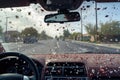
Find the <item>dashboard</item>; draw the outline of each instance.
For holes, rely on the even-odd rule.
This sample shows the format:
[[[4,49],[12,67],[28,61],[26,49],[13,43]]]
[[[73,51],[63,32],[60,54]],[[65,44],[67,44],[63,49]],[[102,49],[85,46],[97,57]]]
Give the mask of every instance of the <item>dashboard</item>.
[[[41,79],[42,80],[119,80],[120,78],[120,55],[118,54],[55,54],[57,55],[49,54],[36,54],[34,55],[30,55],[29,57],[33,60],[39,71],[39,72]],[[12,57],[7,57],[9,58],[4,58],[1,60],[0,61],[0,74],[7,73],[16,73],[23,74],[28,76],[32,76],[34,74],[31,69],[28,63],[23,60],[23,59]]]

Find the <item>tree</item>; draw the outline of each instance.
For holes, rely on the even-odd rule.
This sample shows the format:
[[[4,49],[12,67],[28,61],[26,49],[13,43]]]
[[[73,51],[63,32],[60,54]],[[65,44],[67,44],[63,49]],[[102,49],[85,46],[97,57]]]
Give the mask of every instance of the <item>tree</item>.
[[[59,37],[56,35],[55,38],[56,39]]]
[[[0,35],[2,35],[3,31],[2,27],[0,25]]]
[[[47,35],[45,31],[42,31],[40,35],[40,39],[47,39]]]
[[[61,36],[60,34],[59,39],[64,40],[65,40],[64,36],[62,34]]]
[[[81,35],[82,34],[78,32],[74,32],[74,33],[70,35],[70,39],[79,40]]]
[[[16,38],[20,37],[20,32],[16,31],[12,31],[14,32],[11,31],[11,35],[12,38]]]
[[[110,22],[106,22],[105,24],[102,23],[100,24],[101,26],[100,30],[101,34],[106,35],[120,35],[120,22],[118,21],[114,21]]]
[[[94,40],[96,35],[97,35],[96,26],[92,24],[91,25],[90,23],[86,25],[85,28],[88,34],[94,37]]]
[[[112,41],[117,42],[115,41],[120,41],[120,22],[118,21],[110,21],[112,22],[107,22],[103,24],[104,23],[99,24],[101,25],[100,30],[100,40],[103,41]]]
[[[63,34],[65,38],[68,38],[70,35],[70,33],[68,29],[66,30],[64,30]]]
[[[39,38],[44,40],[48,39],[52,39],[52,37],[48,36],[45,31],[42,31],[40,35],[39,33]]]
[[[35,28],[31,27],[27,28],[25,28],[21,33],[24,37],[29,36],[33,36],[37,37],[38,36],[38,32]]]

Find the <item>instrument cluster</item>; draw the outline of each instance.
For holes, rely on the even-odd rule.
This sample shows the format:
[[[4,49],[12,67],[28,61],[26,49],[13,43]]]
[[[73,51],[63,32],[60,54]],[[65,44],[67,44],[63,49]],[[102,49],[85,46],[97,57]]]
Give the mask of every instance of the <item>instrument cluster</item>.
[[[32,76],[34,74],[29,64],[22,59],[18,58],[7,58],[0,60],[0,74],[9,73],[16,73],[25,75],[30,76]],[[36,60],[33,59],[33,60],[38,68],[40,75],[42,72],[42,68],[43,68],[42,64],[41,64]]]

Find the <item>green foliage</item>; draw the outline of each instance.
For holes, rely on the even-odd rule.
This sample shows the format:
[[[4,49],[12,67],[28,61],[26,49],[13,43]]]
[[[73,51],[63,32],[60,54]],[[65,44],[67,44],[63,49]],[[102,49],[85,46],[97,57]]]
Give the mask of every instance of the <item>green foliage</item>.
[[[33,36],[37,37],[38,36],[38,32],[35,28],[31,27],[27,28],[25,28],[21,33],[22,35],[26,37],[27,36]]]
[[[100,25],[101,25],[100,31],[102,35],[120,35],[120,22],[116,21],[111,21],[113,22],[106,22],[105,24],[101,23]]]
[[[89,34],[93,36],[95,36],[97,32],[96,31],[96,26],[89,23],[89,24],[86,25],[85,28],[88,34]]]
[[[77,32],[74,32],[74,33],[70,35],[70,39],[77,40],[78,40],[78,37],[80,40],[81,33]]]
[[[39,39],[44,40],[48,39],[52,39],[52,37],[48,36],[45,31],[42,31],[40,35],[39,33]]]
[[[2,26],[0,26],[0,35],[2,35],[3,31]]]
[[[99,24],[101,25],[99,33],[99,41],[105,41],[103,42],[111,41],[115,42],[120,41],[120,37],[119,39],[120,33],[120,22],[118,21],[110,21],[112,22],[107,22],[103,24],[104,23]]]
[[[94,37],[95,40],[96,38],[97,33],[96,26],[97,25],[90,24],[90,23],[86,25],[85,28],[88,34]]]
[[[64,38],[68,38],[70,35],[70,33],[68,29],[66,31],[65,29],[63,33],[64,37]]]
[[[59,38],[57,37],[59,36],[55,36],[55,39]]]
[[[42,31],[40,35],[40,38],[43,39],[47,39],[47,36],[45,31]]]
[[[60,35],[59,38],[62,39],[65,37],[62,35]]]
[[[59,36],[59,39],[64,40],[65,40],[64,36],[60,35],[62,36]]]
[[[11,36],[12,38],[16,38],[20,37],[20,32],[16,31],[12,32],[11,31]]]
[[[109,37],[110,38],[114,39],[116,37],[114,36],[119,36],[120,34],[120,22],[118,21],[110,21],[112,22],[101,23],[99,29],[98,27],[98,31],[97,33],[96,28],[95,25],[89,24],[86,25],[85,28],[88,34],[89,34],[94,37],[95,40],[96,33],[97,35],[98,33],[98,37],[97,37],[99,41],[103,40],[105,36],[107,40],[108,39],[109,41]]]

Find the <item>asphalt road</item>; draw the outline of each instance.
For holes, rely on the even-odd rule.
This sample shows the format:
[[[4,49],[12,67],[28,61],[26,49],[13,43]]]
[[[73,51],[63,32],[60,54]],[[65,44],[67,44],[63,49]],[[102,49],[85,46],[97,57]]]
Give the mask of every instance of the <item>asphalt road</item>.
[[[14,43],[4,43],[3,45],[6,50],[7,51],[12,52],[10,51],[15,52],[19,52],[25,54],[42,54],[40,53],[45,54],[50,53],[54,54],[67,53],[101,53],[99,54],[104,53],[120,53],[120,49],[113,48],[102,46],[89,43],[80,42],[74,41],[64,41],[60,40],[58,41],[54,39],[52,40],[42,40],[36,43],[32,44],[23,44],[22,42]]]

